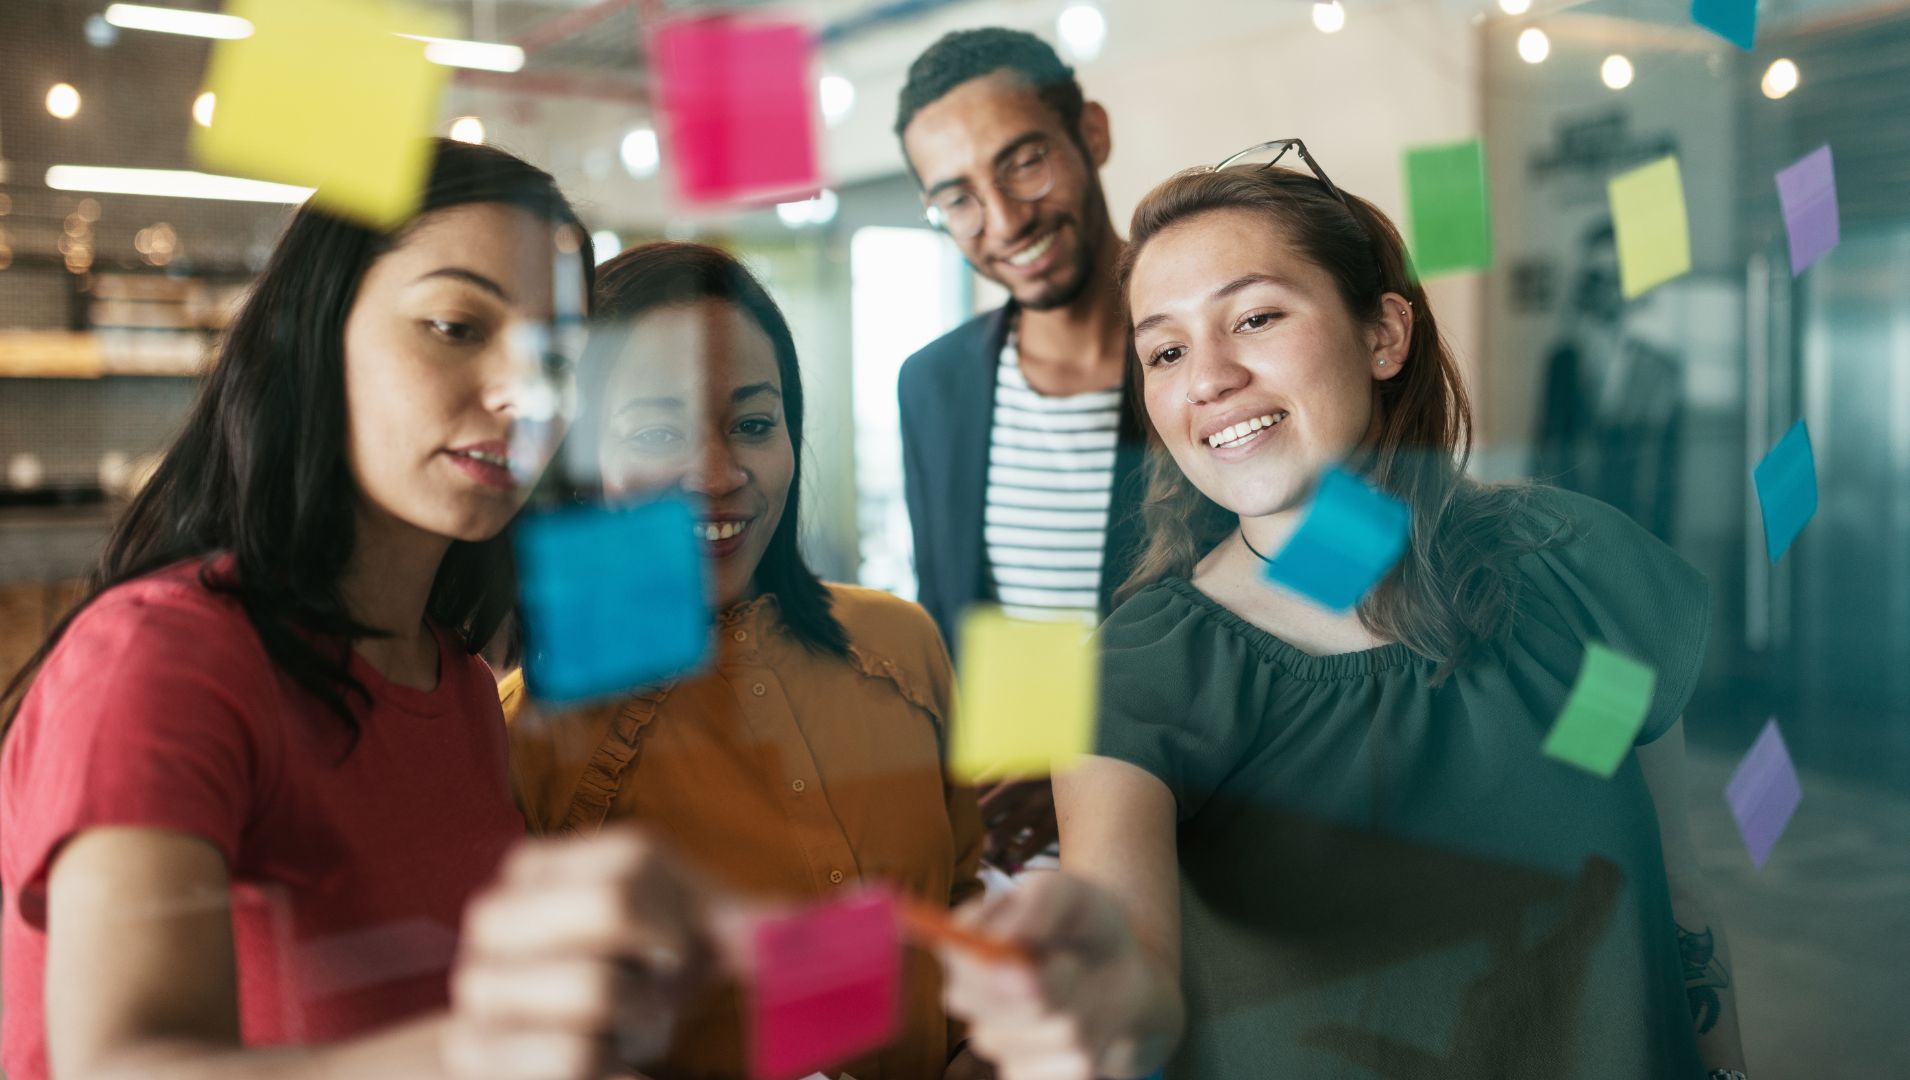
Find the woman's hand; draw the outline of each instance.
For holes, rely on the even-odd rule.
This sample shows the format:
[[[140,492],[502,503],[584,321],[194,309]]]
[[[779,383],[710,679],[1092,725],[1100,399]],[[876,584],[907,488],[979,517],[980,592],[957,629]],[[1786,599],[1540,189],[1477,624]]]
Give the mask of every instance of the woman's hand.
[[[467,909],[460,957],[452,977],[452,1011],[442,1040],[446,1071],[462,1080],[577,1080],[614,1074],[658,1057],[667,1050],[682,998],[706,976],[712,964],[711,894],[683,865],[637,829],[615,828],[583,840],[526,840],[509,855],[496,883],[472,901]]]
[[[1133,1043],[1157,993],[1149,962],[1131,931],[1120,904],[1104,890],[1063,872],[1025,875],[1015,890],[978,900],[957,912],[957,920],[990,936],[1018,943],[1029,951],[1032,963],[985,960],[955,945],[941,950],[946,971],[945,1000],[950,1013],[967,1023],[970,1046],[981,1057],[995,1063],[1002,1080],[1092,1080],[1129,1055],[1120,1051]]]

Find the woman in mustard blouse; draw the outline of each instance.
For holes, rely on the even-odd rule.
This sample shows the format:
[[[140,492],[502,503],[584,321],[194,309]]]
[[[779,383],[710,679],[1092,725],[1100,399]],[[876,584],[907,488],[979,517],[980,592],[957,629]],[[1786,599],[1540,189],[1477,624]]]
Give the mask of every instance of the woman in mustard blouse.
[[[605,373],[592,420],[605,490],[612,496],[676,485],[702,498],[707,516],[699,523],[720,613],[713,664],[707,672],[605,705],[556,716],[529,716],[517,674],[501,687],[512,723],[512,775],[527,822],[535,832],[588,834],[613,820],[640,820],[719,881],[752,897],[794,902],[820,901],[865,882],[885,882],[919,898],[950,906],[977,894],[982,833],[973,792],[944,780],[941,753],[952,692],[951,664],[933,623],[922,609],[882,592],[819,581],[798,550],[803,398],[793,337],[775,302],[741,264],[717,248],[661,242],[630,249],[598,269],[598,316],[625,324],[630,344]],[[862,1080],[917,1080],[969,1075],[973,1064],[948,1035],[936,965],[925,953],[907,957],[902,1035],[881,1052],[834,1069]],[[645,1070],[659,1080],[743,1075],[744,1039],[734,986],[719,986],[680,1020],[670,1058]]]

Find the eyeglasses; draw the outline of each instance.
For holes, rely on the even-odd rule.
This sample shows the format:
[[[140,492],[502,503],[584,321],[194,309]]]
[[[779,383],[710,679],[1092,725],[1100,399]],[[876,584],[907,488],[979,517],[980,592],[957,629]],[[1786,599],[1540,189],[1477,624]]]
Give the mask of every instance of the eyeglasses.
[[[993,186],[1005,197],[1025,203],[1038,201],[1052,191],[1055,181],[1048,141],[1041,140],[1019,147],[1012,157],[996,166]],[[930,225],[959,240],[971,239],[981,233],[985,225],[985,207],[977,193],[965,187],[950,187],[924,199],[925,216]]]
[[[1258,154],[1268,154],[1267,160],[1258,163],[1258,168],[1273,168],[1290,152],[1295,151],[1330,194],[1351,212],[1351,206],[1341,191],[1328,177],[1300,139],[1289,138],[1270,141],[1254,145],[1227,157],[1214,167],[1214,171],[1221,171]]]
[[[1258,168],[1273,168],[1290,152],[1296,152],[1315,177],[1347,211],[1363,234],[1367,233],[1366,227],[1341,190],[1332,182],[1300,139],[1290,138],[1260,143],[1229,156],[1213,167],[1215,172],[1221,171],[1256,155],[1267,154],[1267,160],[1257,163]]]

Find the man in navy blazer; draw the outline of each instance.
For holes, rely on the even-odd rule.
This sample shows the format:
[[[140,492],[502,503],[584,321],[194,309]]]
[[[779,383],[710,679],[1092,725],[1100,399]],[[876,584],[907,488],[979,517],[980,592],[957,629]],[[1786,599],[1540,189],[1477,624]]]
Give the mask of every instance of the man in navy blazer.
[[[898,379],[906,496],[912,522],[919,599],[954,650],[961,613],[974,602],[1057,596],[1104,617],[1140,546],[1143,426],[1126,384],[1130,343],[1115,271],[1124,245],[1110,219],[1098,172],[1112,148],[1107,113],[1085,99],[1072,71],[1040,39],[1019,31],[992,28],[952,32],[916,58],[901,94],[895,128],[932,223],[952,237],[977,272],[1007,288],[1011,300],[934,341],[907,360]],[[1074,408],[1094,432],[1002,430],[1016,423],[1043,424]],[[1021,587],[1053,585],[1067,574],[1044,573],[1043,566],[1089,567],[1073,571],[1072,591]],[[1105,522],[1091,533],[1079,524],[1101,516],[1069,508],[1106,506]],[[1001,541],[1003,525],[1032,527],[1010,531],[1029,540]],[[1018,449],[1094,446],[1084,453]],[[1017,557],[1006,542],[1031,544]],[[1049,541],[1079,550],[1044,550]]]

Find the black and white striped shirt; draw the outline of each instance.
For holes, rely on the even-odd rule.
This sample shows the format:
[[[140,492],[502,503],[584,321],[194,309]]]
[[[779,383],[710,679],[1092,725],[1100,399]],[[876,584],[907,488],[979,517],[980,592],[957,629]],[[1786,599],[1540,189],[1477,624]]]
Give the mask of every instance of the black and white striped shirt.
[[[1119,388],[1062,396],[1046,396],[1030,388],[1021,370],[1016,337],[1011,332],[1002,350],[998,370],[985,499],[984,540],[996,597],[1010,613],[1026,617],[1094,615],[1097,610],[1123,392]]]

